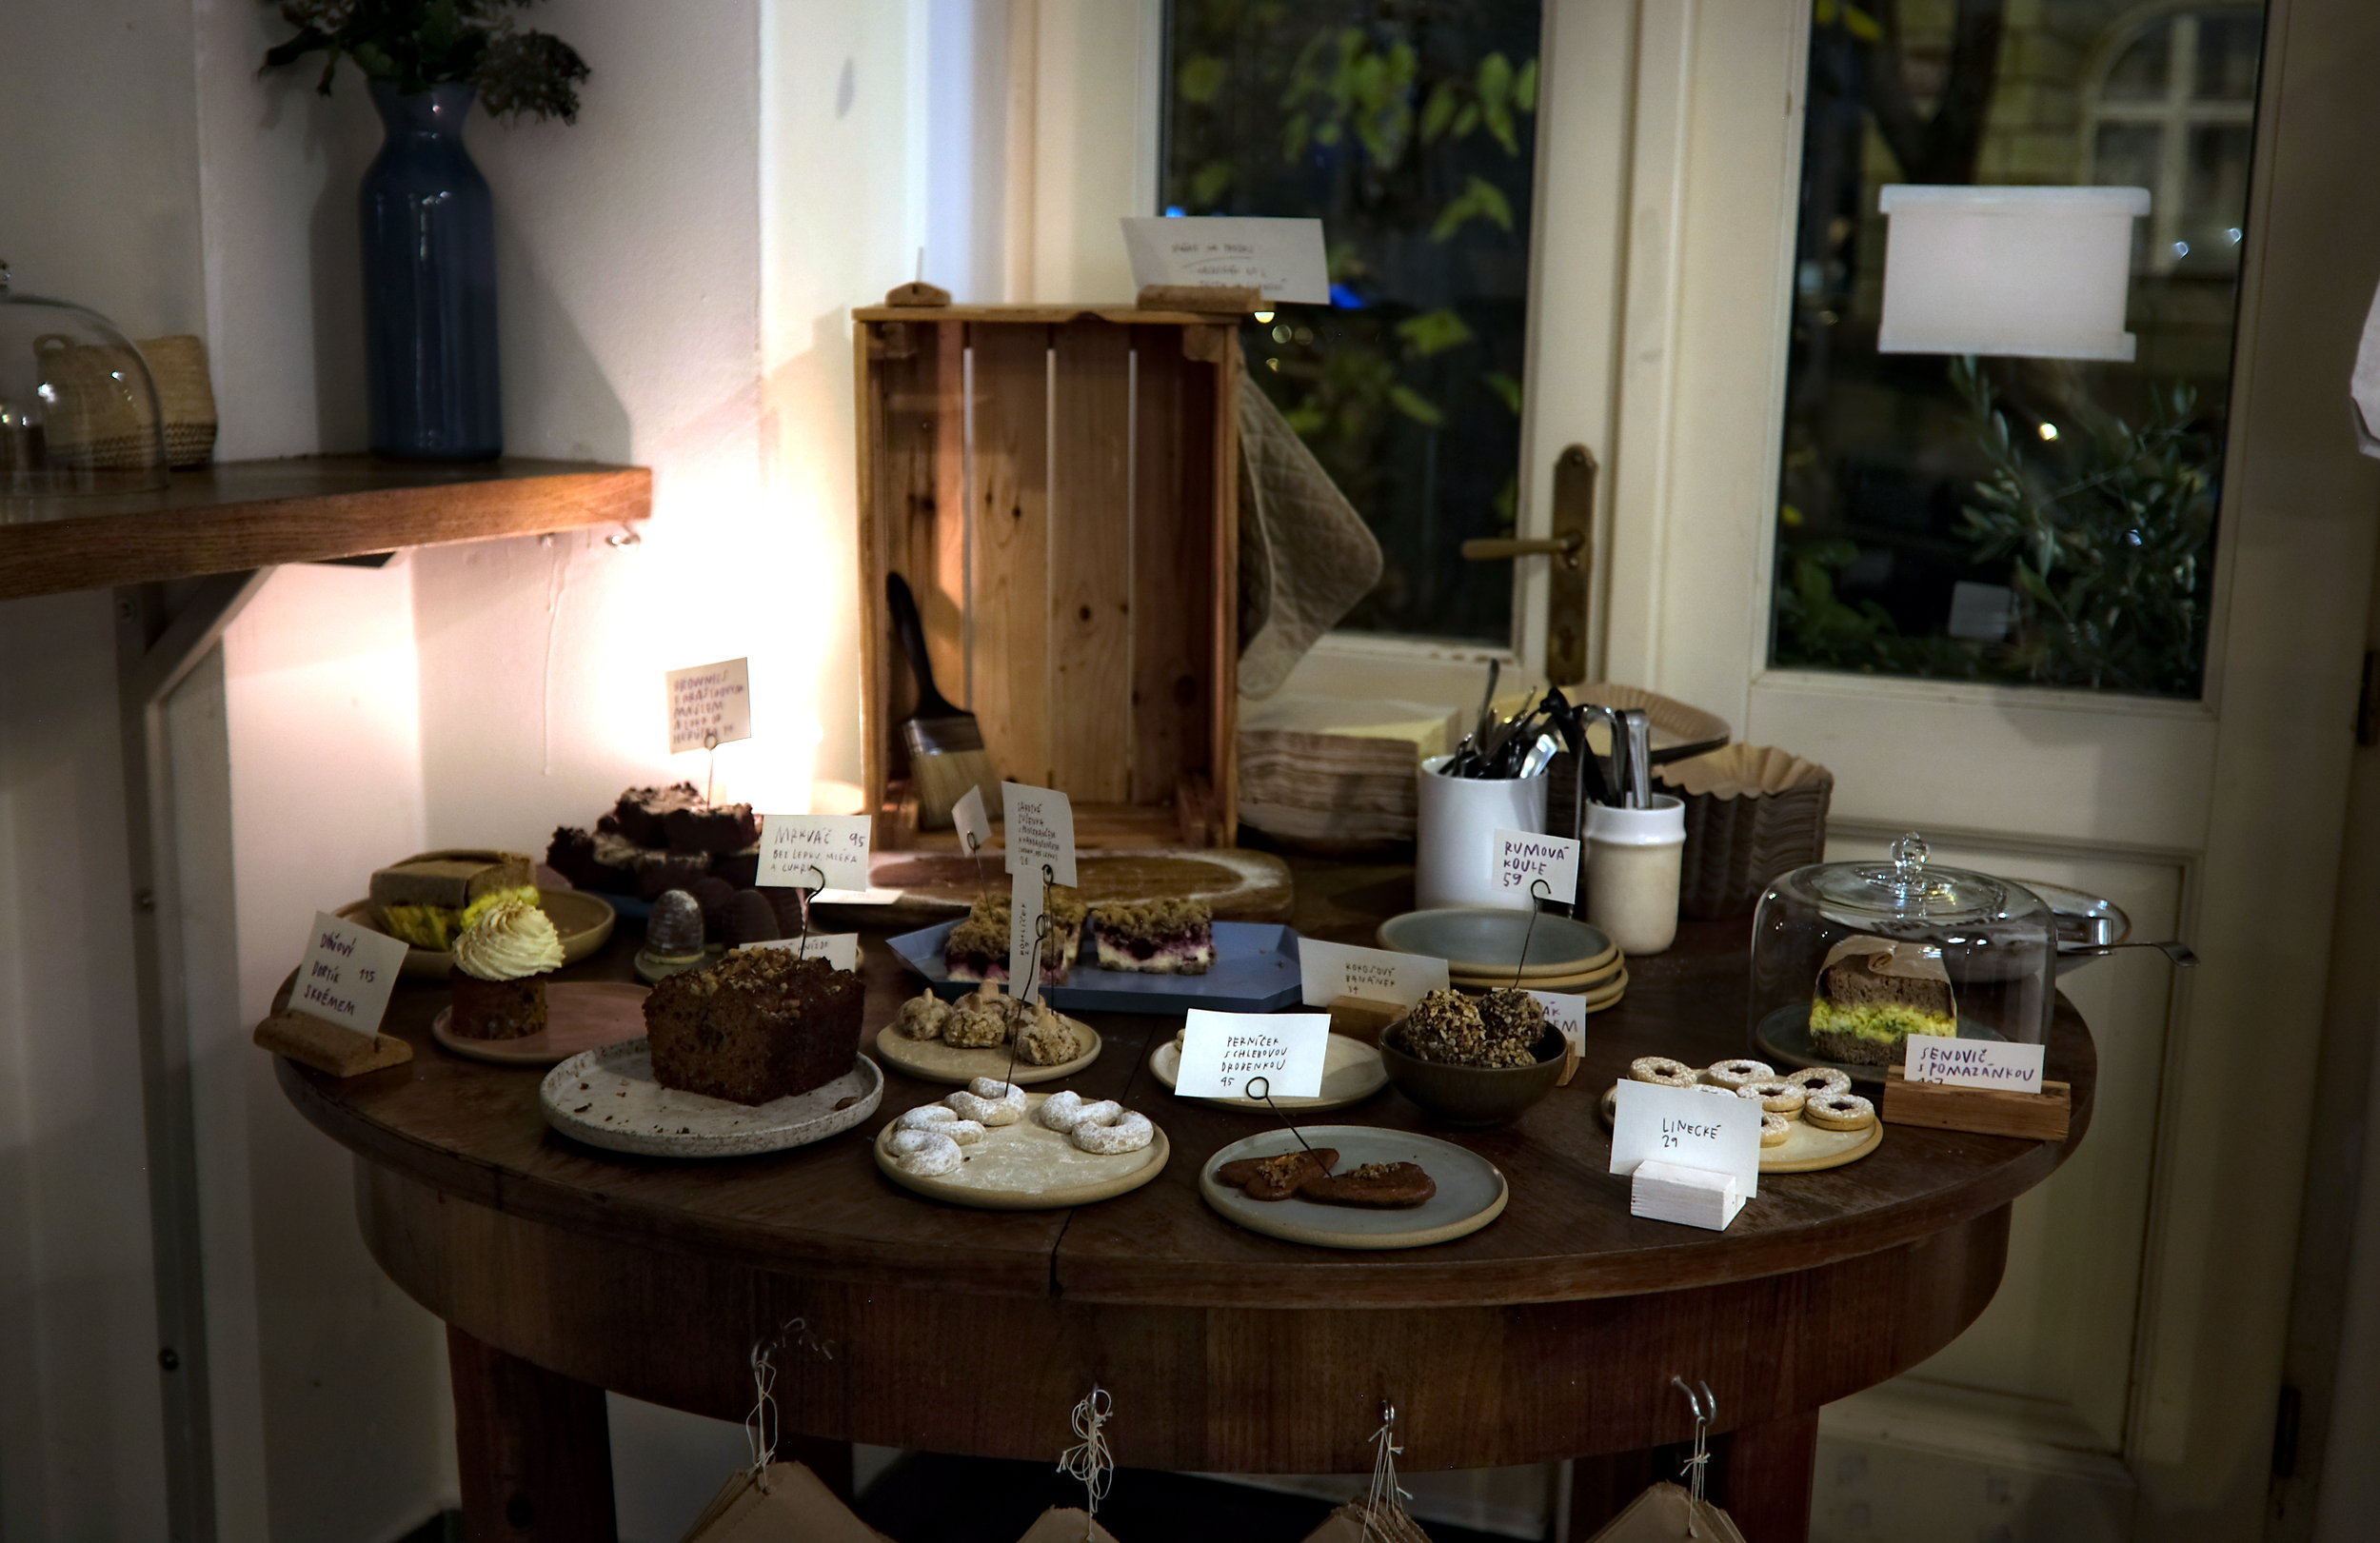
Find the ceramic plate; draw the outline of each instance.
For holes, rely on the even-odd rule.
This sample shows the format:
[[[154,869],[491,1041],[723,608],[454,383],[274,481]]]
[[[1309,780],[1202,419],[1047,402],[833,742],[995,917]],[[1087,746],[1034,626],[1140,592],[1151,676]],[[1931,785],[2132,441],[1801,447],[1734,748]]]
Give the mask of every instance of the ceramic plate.
[[[565,1135],[595,1146],[650,1156],[677,1157],[723,1157],[776,1152],[817,1141],[862,1124],[878,1109],[883,1087],[883,1071],[865,1055],[858,1056],[851,1070],[813,1091],[753,1107],[662,1086],[652,1077],[648,1041],[641,1038],[575,1056],[550,1070],[541,1087],[541,1102],[548,1123]]]
[[[1237,1158],[1272,1157],[1296,1148],[1296,1138],[1277,1128],[1231,1144],[1206,1158],[1200,1173],[1200,1190],[1209,1205],[1227,1219],[1249,1230],[1292,1242],[1339,1249],[1401,1249],[1448,1241],[1479,1230],[1502,1212],[1509,1198],[1509,1186],[1498,1169],[1468,1149],[1428,1136],[1373,1127],[1315,1124],[1299,1128],[1308,1145],[1339,1149],[1339,1172],[1368,1162],[1418,1162],[1438,1184],[1438,1193],[1428,1203],[1411,1209],[1378,1210],[1326,1204],[1295,1197],[1278,1202],[1255,1200],[1215,1177],[1216,1169]]]
[[[1012,1065],[1009,1047],[954,1047],[938,1040],[913,1040],[887,1024],[878,1033],[874,1051],[888,1066],[923,1079],[962,1086],[981,1076],[1006,1080],[1024,1087],[1072,1076],[1095,1062],[1104,1047],[1101,1036],[1087,1025],[1070,1017],[1065,1019],[1088,1044],[1087,1052],[1069,1061],[1053,1065],[1031,1065],[1019,1060]]]
[[[1309,1098],[1277,1098],[1270,1104],[1259,1099],[1213,1098],[1197,1100],[1225,1107],[1261,1111],[1275,1108],[1286,1112],[1311,1112],[1339,1109],[1360,1101],[1388,1084],[1385,1067],[1378,1048],[1350,1037],[1334,1033],[1328,1036],[1320,1095]],[[1181,1046],[1178,1036],[1158,1044],[1147,1062],[1153,1074],[1169,1090],[1177,1086]]]
[[[1204,975],[1170,975],[1110,971],[1078,961],[1065,983],[1045,987],[1044,996],[1050,1006],[1066,1012],[1098,1011],[1176,1014],[1189,1007],[1243,1012],[1269,1012],[1296,1003],[1301,990],[1294,932],[1279,923],[1213,923],[1216,960]],[[923,978],[938,995],[953,999],[976,989],[977,982],[950,979],[943,967],[944,946],[956,920],[893,937],[889,944],[909,969]]]
[[[878,1133],[874,1149],[878,1166],[893,1182],[920,1194],[971,1207],[999,1210],[1060,1209],[1107,1198],[1140,1187],[1161,1172],[1170,1155],[1170,1143],[1160,1126],[1151,1145],[1135,1153],[1102,1156],[1081,1151],[1065,1134],[1044,1128],[1029,1115],[1013,1125],[990,1128],[982,1140],[962,1149],[968,1160],[951,1174],[922,1177],[902,1172],[884,1146],[895,1126],[889,1122]],[[1035,1110],[1049,1095],[1028,1095],[1028,1105]]]
[[[1760,1173],[1814,1172],[1842,1166],[1869,1155],[1881,1144],[1884,1124],[1879,1118],[1858,1131],[1835,1131],[1814,1126],[1797,1118],[1789,1120],[1790,1133],[1784,1144],[1761,1149],[1759,1166]],[[1599,1112],[1607,1127],[1615,1120],[1615,1087],[1602,1096]]]
[[[1523,977],[1519,983],[1528,990],[1576,995],[1585,998],[1589,1011],[1609,1004],[1624,994],[1630,978],[1624,969],[1616,969],[1580,979]],[[1513,978],[1507,974],[1503,978],[1450,976],[1450,984],[1466,989],[1484,992],[1513,986]]]
[[[508,1039],[475,1039],[449,1034],[450,1008],[442,1008],[431,1022],[432,1035],[442,1046],[464,1057],[500,1064],[550,1065],[581,1053],[645,1036],[643,1004],[648,989],[628,981],[572,982],[550,981],[545,986],[549,1026],[543,1033]]]
[[[1606,935],[1587,923],[1553,914],[1539,913],[1532,931],[1529,912],[1481,907],[1458,907],[1411,912],[1380,923],[1378,935],[1380,945],[1398,952],[1445,959],[1452,971],[1478,978],[1512,979],[1525,938],[1529,956],[1520,972],[1525,986],[1531,977],[1575,977],[1596,973],[1617,959],[1618,950]]]
[[[540,888],[540,904],[556,927],[566,963],[578,962],[598,951],[611,935],[619,913],[605,897],[584,891]],[[446,980],[452,963],[448,952],[409,945],[403,974]],[[367,898],[342,906],[333,914],[374,931],[385,932],[377,907]]]

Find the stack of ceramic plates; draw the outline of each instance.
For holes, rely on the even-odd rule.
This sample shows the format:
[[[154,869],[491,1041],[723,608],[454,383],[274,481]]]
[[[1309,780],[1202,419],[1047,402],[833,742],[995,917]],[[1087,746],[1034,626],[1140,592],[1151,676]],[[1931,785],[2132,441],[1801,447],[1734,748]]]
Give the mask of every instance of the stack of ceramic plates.
[[[1378,933],[1381,946],[1400,952],[1445,959],[1453,985],[1477,991],[1517,985],[1527,989],[1581,996],[1592,1012],[1619,1001],[1629,980],[1623,957],[1608,936],[1587,923],[1553,914],[1531,915],[1525,911],[1463,907],[1412,912],[1382,923]]]

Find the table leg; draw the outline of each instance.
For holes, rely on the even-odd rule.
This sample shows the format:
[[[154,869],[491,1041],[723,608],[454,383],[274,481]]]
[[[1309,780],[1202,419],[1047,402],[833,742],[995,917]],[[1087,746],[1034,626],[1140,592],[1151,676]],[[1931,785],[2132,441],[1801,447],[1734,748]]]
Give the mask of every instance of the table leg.
[[[617,1534],[604,1390],[552,1373],[495,1349],[450,1326],[447,1331],[462,1497],[466,1543],[616,1543]]]
[[[1715,1488],[1740,1532],[1764,1543],[1803,1543],[1808,1534],[1818,1424],[1817,1410],[1736,1429],[1716,1440]]]

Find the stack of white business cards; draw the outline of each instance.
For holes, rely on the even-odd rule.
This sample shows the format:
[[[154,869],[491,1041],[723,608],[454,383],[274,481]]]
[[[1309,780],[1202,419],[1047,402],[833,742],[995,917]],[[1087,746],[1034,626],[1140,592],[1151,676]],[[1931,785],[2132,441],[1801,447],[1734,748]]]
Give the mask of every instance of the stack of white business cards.
[[[1649,1158],[1638,1164],[1632,1178],[1631,1211],[1634,1216],[1716,1230],[1725,1230],[1747,1201],[1734,1176]]]

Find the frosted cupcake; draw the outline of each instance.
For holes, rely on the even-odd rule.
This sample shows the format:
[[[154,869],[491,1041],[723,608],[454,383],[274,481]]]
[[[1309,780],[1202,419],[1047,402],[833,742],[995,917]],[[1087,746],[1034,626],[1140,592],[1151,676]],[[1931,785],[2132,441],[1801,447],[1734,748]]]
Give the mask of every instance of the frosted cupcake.
[[[487,908],[453,941],[450,984],[454,995],[447,1031],[455,1037],[481,1039],[512,1039],[541,1033],[547,1027],[545,979],[565,962],[562,947],[550,919],[536,905],[506,900]]]

